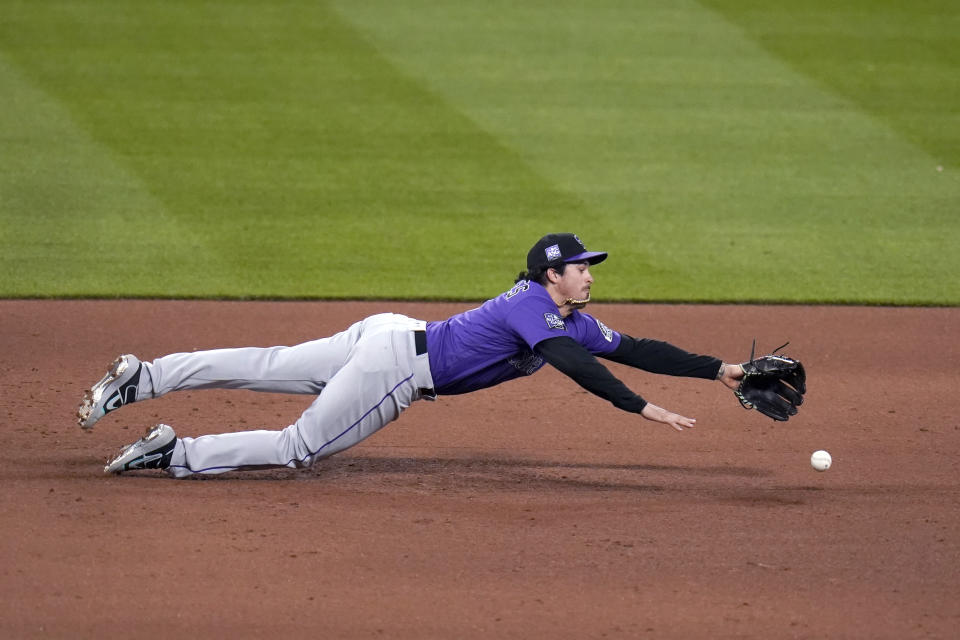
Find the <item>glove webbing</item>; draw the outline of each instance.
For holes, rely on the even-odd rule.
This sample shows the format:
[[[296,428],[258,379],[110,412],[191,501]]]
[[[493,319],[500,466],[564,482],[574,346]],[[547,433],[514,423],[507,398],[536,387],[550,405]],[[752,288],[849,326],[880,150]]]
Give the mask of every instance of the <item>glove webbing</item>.
[[[756,407],[744,397],[738,387],[734,392],[738,400],[743,407],[748,410],[752,410]],[[755,358],[755,350],[756,340],[754,337],[752,343],[750,356],[748,362],[752,364]],[[771,352],[772,356],[778,351],[789,345],[789,341],[778,347]]]

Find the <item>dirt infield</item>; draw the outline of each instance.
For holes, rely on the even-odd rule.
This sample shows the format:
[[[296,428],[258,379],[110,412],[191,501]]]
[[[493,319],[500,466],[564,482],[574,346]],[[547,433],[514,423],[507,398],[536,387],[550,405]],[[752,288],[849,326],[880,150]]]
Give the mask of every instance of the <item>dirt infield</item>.
[[[960,309],[618,305],[592,304],[590,310],[613,328],[733,360],[744,359],[754,336],[763,350],[791,339],[787,353],[805,361],[809,376],[809,398],[798,417],[784,425],[743,410],[718,383],[655,376],[613,365],[614,372],[649,400],[698,419],[698,428],[680,434],[612,408],[553,370],[467,396],[417,403],[402,418],[357,447],[305,471],[265,471],[178,482],[152,472],[105,478],[102,461],[149,425],[164,420],[185,436],[248,428],[282,428],[294,420],[311,398],[219,391],[185,392],[123,409],[84,434],[72,421],[77,400],[117,353],[132,352],[147,360],[172,351],[294,343],[330,334],[367,315],[386,309],[434,320],[469,306],[457,304],[90,301],[0,301],[0,409],[3,448],[0,452],[0,637],[93,637],[151,634],[197,637],[455,638],[955,638],[960,628],[960,452]],[[823,474],[810,469],[808,455],[821,447],[833,453],[835,467]]]

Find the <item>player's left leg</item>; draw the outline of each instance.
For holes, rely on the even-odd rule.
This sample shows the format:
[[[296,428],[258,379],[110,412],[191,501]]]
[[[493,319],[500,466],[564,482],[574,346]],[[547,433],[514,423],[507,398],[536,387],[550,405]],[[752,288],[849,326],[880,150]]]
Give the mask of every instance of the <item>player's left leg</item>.
[[[333,336],[293,346],[225,349],[169,354],[149,362],[142,362],[133,355],[125,355],[116,359],[104,377],[85,394],[77,411],[78,422],[82,428],[90,428],[106,414],[131,403],[159,397],[177,390],[221,388],[283,393],[319,394],[328,380],[343,366],[361,333],[362,321]]]
[[[242,389],[267,392],[299,394],[318,394],[346,362],[355,344],[360,338],[365,321],[359,321],[349,328],[332,336],[292,346],[234,348],[171,354],[143,364],[144,372],[137,399],[156,398],[174,391],[197,389]]]

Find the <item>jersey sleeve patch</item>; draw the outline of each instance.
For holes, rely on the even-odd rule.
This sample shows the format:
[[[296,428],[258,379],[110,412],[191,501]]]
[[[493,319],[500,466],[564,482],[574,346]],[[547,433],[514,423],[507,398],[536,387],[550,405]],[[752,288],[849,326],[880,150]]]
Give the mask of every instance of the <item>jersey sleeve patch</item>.
[[[563,319],[557,314],[548,312],[549,313],[544,313],[544,318],[549,329],[567,330]]]
[[[613,331],[609,328],[602,322],[598,319],[595,319],[599,329],[607,342],[612,342],[613,338]]]

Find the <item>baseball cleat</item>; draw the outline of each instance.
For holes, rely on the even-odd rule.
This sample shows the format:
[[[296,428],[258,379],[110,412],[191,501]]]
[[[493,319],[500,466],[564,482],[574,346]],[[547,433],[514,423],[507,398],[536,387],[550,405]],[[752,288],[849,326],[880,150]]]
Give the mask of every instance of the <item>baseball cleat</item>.
[[[128,404],[135,402],[142,368],[141,362],[134,355],[120,355],[111,365],[105,376],[86,393],[77,411],[78,424],[85,429],[90,429],[101,418],[108,413]]]
[[[158,424],[147,430],[145,435],[137,441],[124,447],[113,459],[109,460],[104,469],[104,474],[119,473],[125,471],[145,469],[164,469],[168,467],[177,441],[177,437],[173,428],[164,424]]]

